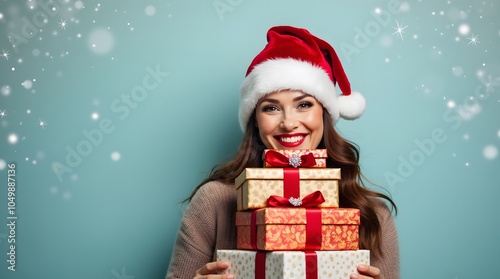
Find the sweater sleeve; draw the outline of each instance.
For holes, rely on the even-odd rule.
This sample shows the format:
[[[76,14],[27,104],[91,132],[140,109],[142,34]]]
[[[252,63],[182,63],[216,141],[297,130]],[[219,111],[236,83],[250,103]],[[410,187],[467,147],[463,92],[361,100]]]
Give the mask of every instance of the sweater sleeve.
[[[381,245],[383,256],[378,259],[371,258],[371,265],[380,269],[384,279],[400,279],[400,265],[399,246],[397,232],[393,217],[387,206],[381,202],[377,208],[377,212],[381,226],[382,232],[382,239]]]
[[[166,278],[169,279],[180,279],[193,278],[197,269],[198,269],[207,263],[211,262],[216,244],[217,208],[221,206],[221,194],[223,185],[214,182],[210,182],[200,187],[186,208],[185,212],[180,225]]]

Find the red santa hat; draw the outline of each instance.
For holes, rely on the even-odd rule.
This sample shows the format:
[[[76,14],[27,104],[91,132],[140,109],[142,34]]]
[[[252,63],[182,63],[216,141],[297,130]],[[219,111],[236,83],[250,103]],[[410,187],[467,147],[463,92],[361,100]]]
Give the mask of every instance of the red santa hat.
[[[358,118],[363,114],[366,106],[365,99],[360,93],[351,91],[350,84],[339,59],[333,47],[323,40],[316,37],[305,29],[288,26],[276,26],[268,30],[267,37],[268,44],[253,60],[248,69],[240,90],[239,122],[243,132],[259,100],[265,95],[282,90],[299,90],[315,97],[331,115],[331,118],[334,124],[340,117],[351,120]],[[335,89],[337,83],[343,94],[337,96]]]

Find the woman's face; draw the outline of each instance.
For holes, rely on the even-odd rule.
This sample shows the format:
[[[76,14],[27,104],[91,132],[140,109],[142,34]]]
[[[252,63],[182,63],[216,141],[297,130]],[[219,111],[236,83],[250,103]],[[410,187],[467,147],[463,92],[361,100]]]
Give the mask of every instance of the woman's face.
[[[260,100],[256,108],[256,124],[259,130],[260,137],[267,149],[316,149],[320,142],[323,136],[323,106],[313,97],[300,91],[290,90],[285,90],[267,95]]]

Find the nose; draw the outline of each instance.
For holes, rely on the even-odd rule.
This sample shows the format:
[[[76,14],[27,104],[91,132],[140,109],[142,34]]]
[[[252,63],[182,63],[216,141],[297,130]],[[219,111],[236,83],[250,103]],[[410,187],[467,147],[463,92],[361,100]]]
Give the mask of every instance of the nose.
[[[292,114],[288,113],[287,113],[283,115],[283,117],[282,121],[280,124],[281,128],[287,131],[291,131],[298,127],[299,123],[298,119]]]

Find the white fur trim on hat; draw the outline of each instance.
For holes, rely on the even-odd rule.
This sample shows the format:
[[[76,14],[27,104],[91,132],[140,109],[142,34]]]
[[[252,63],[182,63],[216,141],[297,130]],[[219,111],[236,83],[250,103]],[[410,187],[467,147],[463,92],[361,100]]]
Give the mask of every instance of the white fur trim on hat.
[[[337,99],[334,84],[327,74],[323,69],[308,62],[289,58],[281,58],[267,60],[255,66],[251,72],[247,75],[242,84],[240,90],[239,125],[244,132],[249,119],[252,114],[259,100],[265,95],[282,90],[299,90],[315,97],[330,114],[334,124],[338,119],[340,114],[337,105]]]

